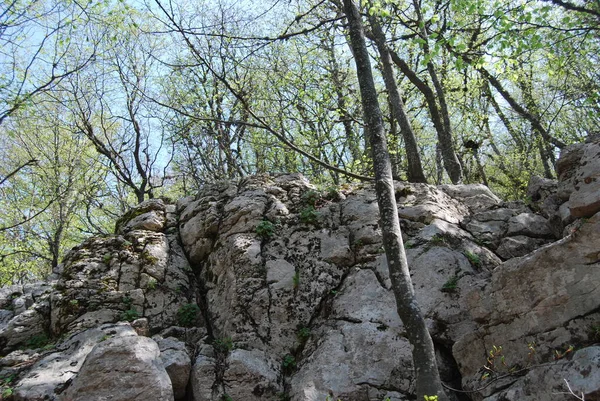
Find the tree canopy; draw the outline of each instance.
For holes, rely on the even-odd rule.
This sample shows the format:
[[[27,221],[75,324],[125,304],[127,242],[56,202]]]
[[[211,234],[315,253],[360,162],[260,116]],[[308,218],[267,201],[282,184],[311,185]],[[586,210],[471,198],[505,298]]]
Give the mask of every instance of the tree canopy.
[[[118,1],[0,0],[0,151],[5,162],[0,166],[0,284],[17,283],[44,276],[58,263],[68,248],[87,235],[110,233],[113,219],[135,203],[158,196],[176,197],[192,194],[206,182],[260,173],[301,172],[323,187],[375,177],[349,34],[342,1],[328,0],[250,2],[238,0],[184,2],[177,0]],[[531,174],[554,177],[553,165],[561,149],[600,131],[600,6],[597,1],[573,0],[384,0],[359,3],[394,178],[413,182],[444,183],[484,183],[506,199],[522,198]]]

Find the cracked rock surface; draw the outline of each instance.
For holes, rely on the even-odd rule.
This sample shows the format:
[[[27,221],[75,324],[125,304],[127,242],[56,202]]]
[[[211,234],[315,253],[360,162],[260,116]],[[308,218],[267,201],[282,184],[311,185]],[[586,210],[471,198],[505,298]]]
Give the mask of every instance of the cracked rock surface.
[[[207,184],[196,196],[182,199],[174,206],[155,199],[140,204],[117,221],[115,235],[89,239],[71,251],[49,281],[0,289],[0,378],[15,400],[145,399],[211,401],[234,400],[290,400],[294,401],[414,400],[411,346],[397,313],[382,245],[375,194],[370,185],[348,185],[336,190],[320,191],[299,174],[254,176],[235,181]],[[569,399],[563,379],[588,401],[599,398],[600,284],[600,214],[594,212],[596,199],[586,194],[579,199],[581,175],[593,176],[585,155],[591,154],[583,143],[562,165],[566,182],[531,179],[531,203],[503,202],[482,185],[431,185],[396,183],[396,195],[414,288],[436,346],[442,380],[448,386],[465,392],[448,391],[452,400],[521,401]]]

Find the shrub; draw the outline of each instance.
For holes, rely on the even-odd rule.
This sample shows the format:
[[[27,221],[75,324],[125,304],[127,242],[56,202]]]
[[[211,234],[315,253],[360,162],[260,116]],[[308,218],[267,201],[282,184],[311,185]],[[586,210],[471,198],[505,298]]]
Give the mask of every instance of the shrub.
[[[300,221],[305,224],[311,224],[316,225],[319,215],[314,206],[310,205],[303,208],[300,212]]]
[[[215,339],[213,343],[213,346],[218,353],[226,354],[233,349],[234,345],[232,340],[229,336],[221,339]]]
[[[340,195],[338,188],[334,186],[331,186],[326,189],[325,197],[326,199],[334,201],[339,199]]]
[[[298,330],[297,335],[298,339],[302,342],[306,341],[309,337],[310,337],[311,333],[310,329],[306,327],[303,327]]]
[[[290,354],[288,354],[283,358],[282,365],[283,370],[288,372],[291,371],[296,368],[297,365],[296,360],[294,356]]]
[[[263,239],[268,239],[272,237],[274,233],[274,224],[267,220],[263,220],[257,225],[256,229],[256,233]]]
[[[123,312],[122,313],[120,317],[122,321],[123,320],[130,322],[135,320],[140,317],[139,316],[138,312],[134,309],[129,309]]]
[[[31,348],[32,349],[44,348],[50,341],[49,337],[44,333],[33,336],[27,342],[27,347]]]
[[[447,282],[443,285],[441,291],[444,292],[455,292],[457,288],[457,284],[459,279],[459,275],[455,275],[451,277],[450,277]]]
[[[180,307],[177,313],[178,321],[179,325],[185,327],[192,327],[196,322],[200,310],[199,306],[193,303],[189,303]]]
[[[320,199],[320,196],[318,192],[314,190],[310,190],[310,191],[304,193],[301,197],[302,202],[306,205],[314,207],[319,199]]]
[[[155,265],[158,261],[158,258],[154,256],[149,252],[146,250],[142,252],[141,257],[142,261],[143,261],[151,265]]]
[[[476,254],[469,251],[465,251],[464,254],[465,256],[474,267],[479,267],[481,263],[480,257]]]

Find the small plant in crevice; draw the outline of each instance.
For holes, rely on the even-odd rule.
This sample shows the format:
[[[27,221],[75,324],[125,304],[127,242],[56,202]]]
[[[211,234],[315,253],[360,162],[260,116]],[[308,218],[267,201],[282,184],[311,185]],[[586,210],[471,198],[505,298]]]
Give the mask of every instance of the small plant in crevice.
[[[156,279],[154,278],[150,278],[147,283],[146,288],[149,290],[155,290],[157,287],[158,283]]]
[[[488,379],[492,373],[496,373],[498,363],[499,361],[502,366],[506,366],[505,358],[503,354],[503,350],[502,346],[493,345],[491,350],[488,352],[488,356],[486,360],[486,364],[483,367],[485,371],[482,376],[480,380]]]
[[[568,354],[572,353],[575,349],[576,348],[572,345],[569,345],[564,351],[556,350],[554,350],[554,360],[559,360],[565,358]]]
[[[311,330],[307,327],[301,327],[296,334],[297,337],[299,341],[303,343],[307,341],[311,334]]]
[[[14,391],[12,387],[7,387],[3,389],[1,395],[2,395],[2,399],[7,399],[5,400],[12,399],[12,398]]]
[[[296,368],[297,364],[296,359],[293,355],[289,354],[288,354],[284,356],[282,363],[282,370],[287,373],[291,372]]]
[[[198,305],[194,303],[190,303],[180,307],[177,313],[178,323],[180,326],[187,327],[192,327],[196,323],[200,309]]]
[[[600,322],[596,322],[596,323],[589,326],[590,328],[589,336],[591,341],[600,341]]]
[[[35,349],[44,348],[48,346],[51,340],[50,339],[45,333],[43,333],[31,337],[27,342],[26,344],[28,348]]]
[[[293,277],[293,283],[294,289],[297,289],[299,285],[300,281],[300,273],[298,272],[296,272]]]
[[[255,230],[258,236],[259,235],[262,239],[266,240],[270,239],[274,234],[275,227],[273,223],[268,220],[262,220],[257,226]]]
[[[328,200],[334,201],[339,199],[340,195],[340,192],[337,187],[333,186],[330,186],[326,188],[324,197]]]
[[[306,205],[315,207],[317,202],[320,198],[320,196],[318,192],[314,190],[309,190],[302,195],[301,198],[302,203]]]
[[[455,276],[450,277],[443,285],[441,289],[442,292],[446,292],[450,293],[454,292],[458,289],[457,285],[460,278],[458,275],[453,275]]]
[[[446,245],[446,241],[443,235],[439,234],[435,234],[430,240],[430,243],[437,246],[441,246]]]
[[[398,187],[395,189],[395,193],[396,199],[403,197],[407,197],[413,193],[412,189],[408,186],[404,187]]]
[[[158,258],[152,255],[149,251],[145,250],[141,253],[141,257],[142,261],[151,265],[155,265],[158,261]]]
[[[282,393],[278,393],[277,396],[279,401],[289,401],[291,400],[291,396],[288,394],[284,392],[280,392]]]
[[[233,401],[232,397],[226,393],[225,393],[221,396],[220,401]]]
[[[105,253],[103,257],[103,263],[107,265],[108,265],[112,259],[112,254],[110,253]]]
[[[213,342],[213,346],[216,352],[222,354],[226,354],[230,352],[234,347],[233,341],[232,341],[231,337],[224,337],[226,338],[216,339]]]
[[[0,378],[0,386],[2,389],[2,396],[6,399],[12,395],[12,387],[17,379],[17,374],[13,373],[6,376],[4,376]]]
[[[301,222],[305,224],[311,224],[316,225],[318,221],[319,215],[314,206],[310,205],[309,205],[305,207],[300,211],[300,215],[299,217]]]
[[[139,318],[139,314],[135,309],[131,308],[121,313],[120,318],[121,320],[125,320],[126,321],[131,322]]]
[[[469,251],[464,251],[464,256],[468,259],[472,266],[477,267],[477,268],[481,266],[481,260],[479,256],[479,255],[476,254]]]

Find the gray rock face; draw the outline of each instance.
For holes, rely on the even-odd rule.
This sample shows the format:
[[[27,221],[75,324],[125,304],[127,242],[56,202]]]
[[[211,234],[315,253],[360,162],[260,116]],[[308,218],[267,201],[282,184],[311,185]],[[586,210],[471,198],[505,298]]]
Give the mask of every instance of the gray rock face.
[[[72,250],[55,273],[54,285],[41,284],[0,289],[0,377],[10,378],[10,383],[0,382],[3,391],[9,387],[17,400],[190,399],[197,401],[249,400],[409,400],[415,398],[411,348],[397,312],[382,246],[375,193],[369,185],[346,186],[336,191],[320,192],[299,174],[247,177],[237,182],[206,184],[197,196],[180,200],[176,206],[155,200],[142,203],[118,221],[115,236],[92,238]],[[467,397],[480,401],[562,399],[566,379],[574,391],[592,401],[598,397],[598,347],[600,320],[600,269],[600,214],[573,222],[568,202],[557,194],[565,183],[531,179],[531,202],[502,202],[481,185],[440,186],[396,183],[396,193],[411,274],[418,301],[435,343],[442,380],[450,387],[472,390]],[[578,179],[587,144],[570,163],[559,164],[572,184]],[[463,401],[467,395],[450,395],[450,399]]]
[[[571,211],[571,215],[575,217],[589,217],[600,211],[600,141],[588,144],[585,148],[579,163],[579,167],[573,176],[573,185],[574,189],[569,198],[569,207]]]
[[[172,385],[168,375],[160,361],[160,351],[158,345],[150,338],[137,336],[113,337],[97,344],[87,356],[83,365],[71,385],[58,400],[65,401],[110,400],[137,401],[165,401],[174,400]]]
[[[534,238],[523,235],[518,235],[513,237],[506,237],[502,239],[499,246],[496,251],[499,256],[505,260],[526,255],[546,244],[551,241],[538,238]]]
[[[522,235],[537,238],[552,238],[553,234],[552,230],[546,219],[541,216],[530,213],[523,213],[509,219],[506,235],[511,236]]]
[[[453,353],[463,376],[463,383],[468,390],[482,386],[482,356],[500,345],[508,367],[496,366],[498,376],[511,366],[529,366],[552,360],[553,354],[562,358],[574,342],[588,344],[595,341],[594,334],[590,334],[590,322],[599,320],[598,303],[600,288],[597,284],[600,242],[600,214],[596,214],[577,231],[564,239],[536,251],[521,259],[513,259],[498,267],[484,291],[476,290],[465,296],[471,318],[481,324],[477,330],[462,337],[453,347]],[[539,393],[526,394],[521,391],[527,378],[515,378],[491,386],[484,393],[490,396],[512,383],[513,393],[522,395],[521,400],[539,400]],[[555,367],[565,378],[573,376],[568,363],[561,367]],[[596,382],[590,392],[600,391],[600,382]],[[539,367],[533,366],[529,369],[532,376]],[[577,386],[577,391],[589,391],[581,388]]]
[[[189,379],[191,371],[191,359],[184,343],[174,338],[168,338],[164,339],[156,339],[160,350],[160,359],[171,381],[175,400],[183,399],[186,394],[186,389]]]
[[[97,328],[93,328],[74,335],[52,348],[44,354],[32,355],[20,363],[32,363],[32,368],[24,376],[14,388],[14,395],[16,400],[52,400],[65,389],[80,370],[87,356],[97,344],[113,337],[135,336],[135,332],[129,325],[122,324],[118,325],[104,325]]]

